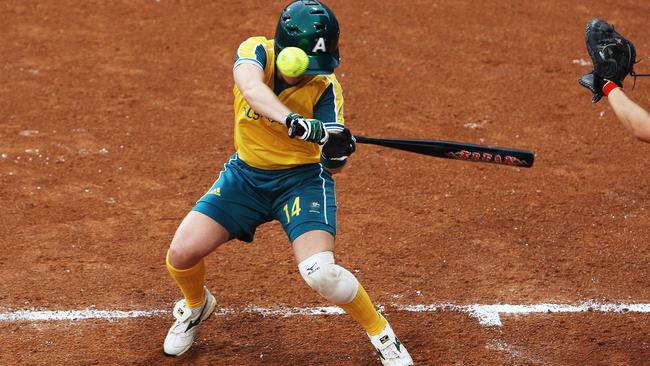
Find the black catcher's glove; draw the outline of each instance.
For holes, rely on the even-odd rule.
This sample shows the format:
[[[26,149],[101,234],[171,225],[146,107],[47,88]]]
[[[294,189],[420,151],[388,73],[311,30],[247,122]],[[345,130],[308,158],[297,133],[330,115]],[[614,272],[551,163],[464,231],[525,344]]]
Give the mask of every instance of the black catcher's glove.
[[[588,89],[592,92],[592,103],[597,103],[604,95],[602,88],[606,82],[602,79],[593,71],[585,74],[579,79],[579,84]]]
[[[585,32],[586,46],[588,52],[592,60],[594,67],[593,71],[582,76],[579,83],[593,92],[592,103],[598,102],[603,97],[602,87],[608,80],[613,82],[622,87],[623,81],[628,74],[634,75],[633,67],[636,61],[636,54],[634,45],[628,40],[615,31],[613,27],[605,21],[600,19],[592,19],[587,24]]]
[[[327,168],[335,168],[343,166],[346,162],[348,157],[356,150],[356,142],[349,129],[345,128],[341,133],[330,133],[329,138],[323,147],[321,153],[322,157],[321,160]]]

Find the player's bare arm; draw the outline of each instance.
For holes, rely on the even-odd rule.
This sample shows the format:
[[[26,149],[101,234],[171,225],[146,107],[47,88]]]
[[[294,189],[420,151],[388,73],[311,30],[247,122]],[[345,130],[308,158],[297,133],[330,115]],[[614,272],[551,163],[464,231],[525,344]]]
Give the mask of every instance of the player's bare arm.
[[[292,111],[282,103],[274,93],[264,82],[264,71],[255,65],[243,63],[236,66],[233,70],[234,81],[246,101],[251,107],[255,111],[275,122],[284,123],[285,119]]]
[[[633,101],[624,93],[622,89],[616,88],[609,93],[608,100],[615,113],[623,125],[639,140],[650,143],[650,115],[648,112]]]
[[[314,119],[308,119],[299,114],[293,112],[281,102],[275,94],[264,82],[264,74],[263,70],[256,66],[251,64],[239,64],[234,68],[233,73],[235,83],[241,92],[244,98],[251,108],[262,115],[277,123],[285,124],[288,129],[288,133],[290,137],[320,144],[324,144],[328,138],[328,133],[321,121]]]

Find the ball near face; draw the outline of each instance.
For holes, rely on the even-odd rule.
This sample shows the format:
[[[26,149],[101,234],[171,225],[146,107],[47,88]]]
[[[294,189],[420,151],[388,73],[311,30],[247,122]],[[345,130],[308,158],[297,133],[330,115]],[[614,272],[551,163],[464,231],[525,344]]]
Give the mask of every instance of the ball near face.
[[[306,71],[309,61],[307,54],[302,49],[295,47],[286,47],[277,56],[276,64],[281,73],[290,77],[299,77]]]

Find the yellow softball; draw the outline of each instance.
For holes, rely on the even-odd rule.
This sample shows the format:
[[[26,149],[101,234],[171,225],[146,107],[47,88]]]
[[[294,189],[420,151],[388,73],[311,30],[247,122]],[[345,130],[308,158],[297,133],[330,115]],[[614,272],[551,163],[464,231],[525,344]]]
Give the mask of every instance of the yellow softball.
[[[299,77],[306,71],[309,61],[307,54],[302,49],[295,47],[286,47],[278,54],[276,62],[278,69],[285,75],[291,77]]]

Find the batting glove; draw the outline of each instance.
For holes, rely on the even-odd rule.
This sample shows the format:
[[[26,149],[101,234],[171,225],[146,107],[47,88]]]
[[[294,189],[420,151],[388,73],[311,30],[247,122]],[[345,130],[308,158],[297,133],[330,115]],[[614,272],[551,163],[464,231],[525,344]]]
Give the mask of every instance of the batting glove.
[[[329,137],[329,135],[324,125],[320,120],[314,119],[308,119],[296,113],[291,113],[285,118],[285,123],[288,129],[288,136],[292,138],[298,138],[298,139],[315,143],[322,145],[326,143]]]
[[[321,163],[323,163],[326,168],[339,168],[346,164],[348,158],[356,149],[356,140],[347,127],[341,133],[331,133],[328,140],[321,150]]]

